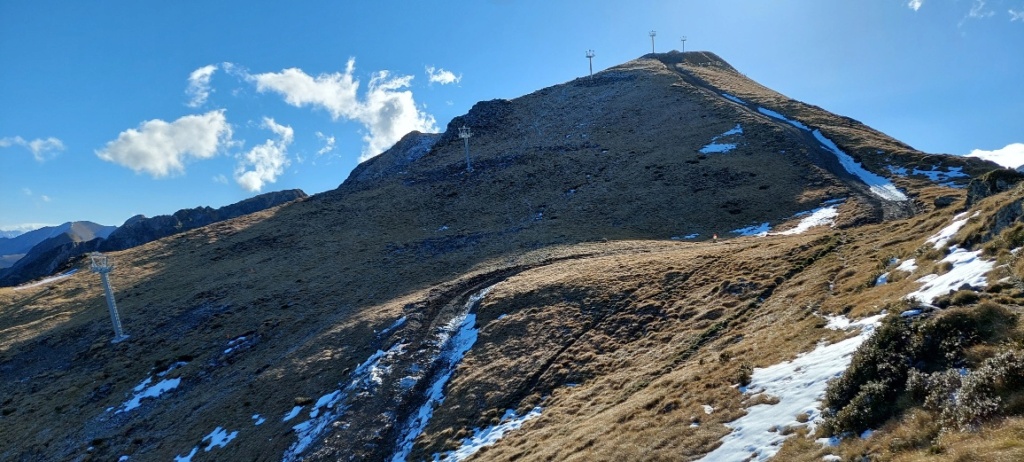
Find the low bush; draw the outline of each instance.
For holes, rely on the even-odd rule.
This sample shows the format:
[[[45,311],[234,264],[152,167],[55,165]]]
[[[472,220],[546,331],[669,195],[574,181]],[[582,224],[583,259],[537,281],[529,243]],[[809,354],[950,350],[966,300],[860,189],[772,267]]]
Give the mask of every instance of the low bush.
[[[913,321],[894,315],[886,317],[873,336],[858,349],[845,373],[830,383],[826,391],[823,431],[827,434],[859,433],[870,428],[878,428],[881,424],[911,408],[921,406],[940,415],[944,427],[968,428],[989,417],[1024,408],[1024,352],[1011,348],[973,364],[968,361],[968,350],[977,345],[1008,345],[1022,343],[1015,337],[1016,315],[1003,306],[987,302],[970,308],[951,308],[930,319]]]

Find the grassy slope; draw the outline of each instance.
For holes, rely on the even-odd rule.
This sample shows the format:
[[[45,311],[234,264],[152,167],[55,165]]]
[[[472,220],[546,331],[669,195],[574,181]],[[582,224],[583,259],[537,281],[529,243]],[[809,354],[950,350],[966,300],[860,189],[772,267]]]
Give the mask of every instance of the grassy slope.
[[[839,180],[800,156],[778,156],[778,147],[797,152],[810,149],[783,127],[742,112],[686,82],[658,61],[640,60],[603,74],[594,85],[579,80],[520,98],[499,132],[478,131],[473,140],[477,173],[463,175],[461,144],[441,145],[398,177],[363,188],[358,185],[113,254],[118,266],[112,277],[130,340],[113,347],[98,278],[84,270],[55,284],[18,291],[0,288],[0,459],[40,458],[113,460],[124,453],[164,460],[186,453],[217,426],[239,431],[238,441],[212,454],[227,460],[275,460],[294,439],[289,423],[280,420],[292,407],[335,389],[353,367],[392,341],[424,342],[458,297],[485,282],[501,280],[479,309],[480,338],[452,379],[446,400],[415,449],[416,457],[450,447],[471,429],[491,423],[508,408],[526,409],[543,402],[545,414],[484,454],[490,459],[674,459],[706,453],[727,430],[721,424],[741,414],[742,396],[732,387],[745,367],[770,365],[812,348],[820,338],[837,338],[814,313],[872,314],[911,289],[911,277],[880,288],[868,288],[890,256],[911,256],[953,213],[947,209],[868,227],[816,230],[801,236],[691,243],[666,241],[669,236],[698,232],[704,237],[765,220],[777,223],[826,199],[855,194]],[[374,420],[384,407],[402,414],[413,402],[368,399],[361,413],[347,418],[359,432],[338,426],[313,458],[357,453],[373,459],[388,453],[393,421]],[[104,411],[124,402],[133,386],[180,360],[188,363],[170,373],[183,379],[181,387],[125,415]],[[741,122],[746,143],[728,155],[700,156],[696,149]],[[963,193],[905,179],[924,213],[935,196]],[[872,215],[866,200],[853,199],[842,207],[842,221],[851,224]],[[385,339],[374,334],[408,313],[415,321]],[[225,354],[228,342],[243,335],[249,339],[243,349]],[[728,90],[752,101],[763,93]],[[265,415],[267,423],[254,427],[251,415]],[[705,417],[702,403],[720,409]]]

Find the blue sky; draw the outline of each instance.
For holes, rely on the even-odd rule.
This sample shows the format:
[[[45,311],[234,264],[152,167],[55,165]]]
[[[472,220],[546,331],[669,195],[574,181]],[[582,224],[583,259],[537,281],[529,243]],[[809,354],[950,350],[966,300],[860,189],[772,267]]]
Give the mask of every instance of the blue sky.
[[[223,206],[262,192],[299,187],[310,194],[336,188],[361,159],[379,152],[409,130],[443,130],[450,118],[465,113],[476,101],[519,96],[587,74],[586,50],[593,49],[595,71],[639,57],[652,49],[648,31],[656,30],[656,50],[680,49],[683,35],[686,49],[714,51],[751,78],[786,95],[856,119],[926,152],[967,154],[973,151],[1024,150],[1024,0],[747,0],[681,1],[550,0],[285,2],[253,1],[120,1],[88,2],[0,0],[0,229],[84,219],[115,226],[135,214],[160,215],[195,206]]]

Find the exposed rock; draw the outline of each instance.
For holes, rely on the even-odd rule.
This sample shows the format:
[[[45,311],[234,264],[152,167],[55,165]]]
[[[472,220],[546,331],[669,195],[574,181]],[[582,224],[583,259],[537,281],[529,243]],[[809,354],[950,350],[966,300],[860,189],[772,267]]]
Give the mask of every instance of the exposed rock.
[[[942,195],[944,196],[939,196],[934,199],[933,203],[936,208],[944,208],[949,206],[953,204],[957,200],[957,196]]]
[[[1024,179],[1024,174],[1011,169],[997,169],[984,174],[979,177],[972,179],[968,186],[968,191],[966,203],[968,207],[973,205],[986,197],[1009,190]]]
[[[359,164],[350,174],[345,184],[367,183],[381,178],[399,173],[409,165],[427,154],[441,135],[439,134],[423,133],[414,130],[401,138],[393,147],[382,153]]]

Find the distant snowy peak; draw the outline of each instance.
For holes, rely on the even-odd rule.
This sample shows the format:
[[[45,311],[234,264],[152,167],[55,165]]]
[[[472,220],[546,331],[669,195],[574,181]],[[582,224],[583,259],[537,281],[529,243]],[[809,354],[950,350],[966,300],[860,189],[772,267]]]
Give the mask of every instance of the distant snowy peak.
[[[1003,148],[995,150],[988,151],[977,149],[973,150],[967,157],[974,157],[993,162],[1007,168],[1016,169],[1020,171],[1024,164],[1024,143],[1011,143]]]

